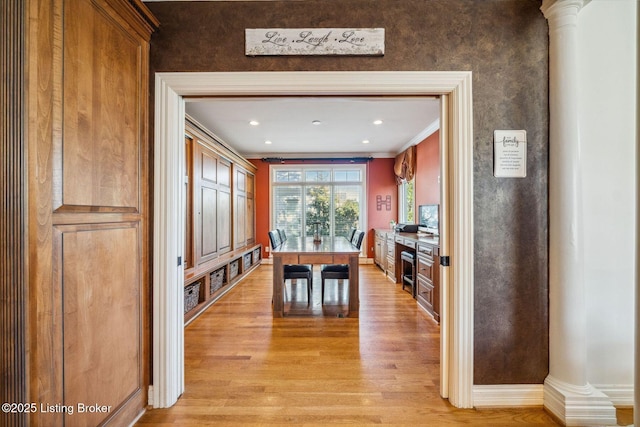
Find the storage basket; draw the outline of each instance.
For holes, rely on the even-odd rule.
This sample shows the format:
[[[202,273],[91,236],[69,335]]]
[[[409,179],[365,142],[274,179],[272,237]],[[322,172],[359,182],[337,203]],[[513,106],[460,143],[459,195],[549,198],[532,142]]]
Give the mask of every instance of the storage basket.
[[[210,275],[210,294],[212,294],[221,288],[226,284],[226,265],[214,271]]]
[[[261,252],[260,248],[253,250],[253,262],[254,264],[258,262],[260,259]]]
[[[251,261],[252,257],[251,253],[248,253],[243,256],[244,267],[243,270],[244,271],[248,270],[251,266]]]
[[[184,289],[184,313],[188,312],[197,306],[199,299],[200,283],[199,281],[188,285]]]
[[[230,271],[229,276],[230,280],[234,278],[238,275],[239,271],[239,264],[240,260],[238,259],[236,259],[229,264]]]

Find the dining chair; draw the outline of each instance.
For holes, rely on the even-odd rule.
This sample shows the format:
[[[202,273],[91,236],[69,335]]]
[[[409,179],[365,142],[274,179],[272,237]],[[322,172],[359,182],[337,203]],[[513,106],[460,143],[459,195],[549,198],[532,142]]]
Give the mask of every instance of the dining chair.
[[[278,231],[279,230],[269,230],[268,235],[270,240],[271,248],[274,249],[279,246],[282,242],[280,235]]]
[[[348,240],[351,241],[352,241],[357,229],[354,227],[353,226],[350,230],[348,237]]]
[[[307,284],[307,302],[310,303],[312,292],[313,272],[312,265],[300,264],[288,264],[283,266],[283,272],[284,282],[288,279],[305,279]],[[272,249],[274,249],[282,244],[286,238],[283,229],[281,235],[281,230],[276,229],[268,232]],[[284,235],[284,240],[280,237]]]
[[[328,265],[324,265],[321,270],[321,294],[322,304],[324,304],[325,279],[349,279],[349,268],[348,264],[330,264]],[[351,241],[352,245],[358,249],[362,248],[361,247],[365,232],[357,229],[353,234]]]

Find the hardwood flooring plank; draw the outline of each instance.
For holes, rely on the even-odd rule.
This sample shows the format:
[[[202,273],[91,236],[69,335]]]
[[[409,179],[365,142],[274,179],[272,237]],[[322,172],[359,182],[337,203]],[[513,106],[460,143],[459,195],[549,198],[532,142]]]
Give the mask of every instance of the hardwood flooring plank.
[[[313,426],[344,424],[361,426],[400,425],[454,426],[459,425],[482,426],[558,426],[542,408],[465,410],[455,408],[439,396],[439,326],[399,285],[391,284],[376,266],[364,265],[360,268],[360,317],[356,319],[336,317],[347,310],[347,287],[328,280],[324,307],[320,302],[320,275],[316,267],[311,305],[307,305],[306,283],[286,284],[285,318],[272,318],[271,293],[271,265],[262,265],[185,328],[185,392],[173,408],[148,410],[138,422],[137,426],[280,426],[284,425]]]

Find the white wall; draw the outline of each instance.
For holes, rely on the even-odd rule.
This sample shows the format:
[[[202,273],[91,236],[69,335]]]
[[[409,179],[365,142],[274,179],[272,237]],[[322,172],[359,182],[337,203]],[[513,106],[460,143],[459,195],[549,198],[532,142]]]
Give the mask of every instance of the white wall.
[[[585,239],[585,277],[587,293],[588,323],[588,381],[609,395],[616,404],[633,404],[634,344],[635,197],[636,191],[635,168],[636,144],[637,0],[593,0],[580,12],[578,25],[580,73],[578,77],[580,86],[580,127],[582,146],[583,191]]]

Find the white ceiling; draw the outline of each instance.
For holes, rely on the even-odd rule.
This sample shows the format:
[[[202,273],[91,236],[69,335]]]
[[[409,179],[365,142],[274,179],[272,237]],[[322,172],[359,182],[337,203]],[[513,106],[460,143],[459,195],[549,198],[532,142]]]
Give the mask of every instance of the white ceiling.
[[[439,128],[440,103],[438,98],[428,97],[247,97],[233,98],[186,99],[186,113],[228,145],[247,158],[278,157],[392,157],[410,145],[420,142]],[[253,126],[248,122],[252,120],[258,121],[259,125]],[[382,120],[382,124],[374,125],[374,120]],[[315,120],[321,121],[319,125],[311,124]],[[264,144],[268,139],[272,144]],[[362,140],[369,140],[367,145]]]

